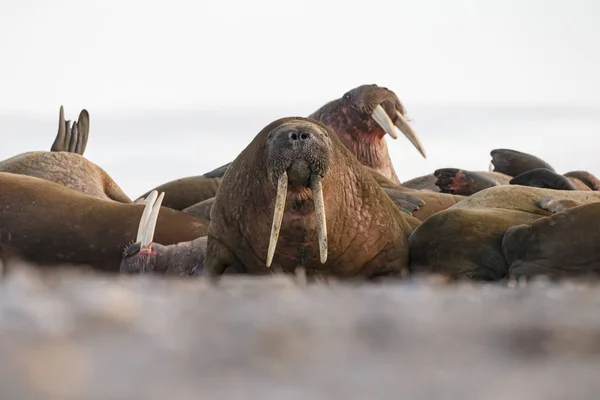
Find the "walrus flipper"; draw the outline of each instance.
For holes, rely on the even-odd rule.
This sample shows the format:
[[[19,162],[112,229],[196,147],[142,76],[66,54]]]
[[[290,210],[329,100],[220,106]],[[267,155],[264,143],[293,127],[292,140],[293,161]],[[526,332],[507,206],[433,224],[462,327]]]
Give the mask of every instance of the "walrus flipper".
[[[522,173],[510,180],[508,184],[515,185],[537,187],[558,190],[578,190],[578,188],[566,177],[546,168],[537,168],[532,170]]]
[[[410,215],[415,211],[419,210],[420,206],[424,205],[425,203],[423,200],[406,192],[389,188],[382,188],[384,192],[388,195],[394,204],[400,211]]]
[[[582,205],[579,202],[572,200],[554,197],[552,196],[547,196],[540,200],[536,201],[536,205],[541,208],[549,211],[554,214],[555,213],[564,212],[571,208],[576,207]]]
[[[502,173],[513,177],[534,169],[541,168],[545,168],[554,172],[555,171],[551,165],[545,161],[532,155],[514,150],[506,149],[495,149],[490,152],[492,158],[491,162],[494,167],[493,171]]]
[[[79,120],[74,122],[72,126],[70,120],[64,120],[64,108],[61,104],[59,115],[59,123],[58,132],[54,142],[51,148],[51,152],[59,152],[61,151],[75,153],[81,155],[85,152],[89,133],[89,113],[85,109],[80,112],[79,116]]]

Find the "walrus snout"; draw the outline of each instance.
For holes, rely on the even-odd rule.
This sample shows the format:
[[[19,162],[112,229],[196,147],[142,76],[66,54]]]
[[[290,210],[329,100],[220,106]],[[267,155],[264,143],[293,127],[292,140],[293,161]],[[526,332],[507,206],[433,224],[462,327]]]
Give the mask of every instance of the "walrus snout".
[[[268,171],[271,183],[276,187],[279,177],[283,172],[287,172],[289,185],[295,189],[308,187],[311,175],[315,174],[324,177],[329,167],[331,156],[331,142],[326,133],[317,125],[303,121],[303,122],[283,124],[268,135],[268,150],[269,154]]]

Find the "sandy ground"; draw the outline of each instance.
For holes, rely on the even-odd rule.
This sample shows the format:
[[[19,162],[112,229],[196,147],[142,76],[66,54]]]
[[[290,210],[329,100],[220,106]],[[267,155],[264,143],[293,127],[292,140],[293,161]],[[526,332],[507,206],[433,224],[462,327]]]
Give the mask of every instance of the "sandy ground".
[[[17,269],[0,284],[0,399],[5,400],[52,399],[250,399],[445,399],[510,400],[597,399],[600,392],[600,285],[588,283],[534,283],[520,288],[486,284],[436,284],[434,280],[352,285],[338,283],[303,285],[288,277],[253,278],[231,276],[215,285],[204,279],[188,281],[147,277],[111,277],[77,273],[44,274],[28,269]]]

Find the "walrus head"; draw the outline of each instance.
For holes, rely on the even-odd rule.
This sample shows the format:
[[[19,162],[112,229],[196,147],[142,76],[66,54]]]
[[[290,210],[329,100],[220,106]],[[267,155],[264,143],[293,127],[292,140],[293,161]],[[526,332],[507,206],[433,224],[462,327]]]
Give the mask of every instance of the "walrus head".
[[[331,101],[309,116],[331,127],[362,164],[375,169],[387,178],[399,184],[398,179],[393,169],[384,138],[386,134],[394,139],[398,138],[397,129],[401,131],[417,149],[422,156],[426,158],[424,147],[412,128],[406,116],[406,110],[394,92],[386,88],[373,84],[369,85],[363,85],[346,92],[341,98]]]
[[[120,266],[120,273],[129,274],[155,273],[160,274],[193,276],[200,275],[203,269],[206,246],[206,236],[189,241],[166,246],[153,242],[159,212],[164,195],[163,191],[159,196],[157,191],[153,189],[145,199],[141,199],[138,203],[145,203],[145,208],[140,219],[136,241],[125,247]]]
[[[323,196],[322,179],[328,171],[332,150],[332,145],[327,133],[318,126],[307,121],[294,121],[281,124],[270,132],[267,137],[268,164],[267,171],[268,179],[276,189],[276,195],[272,227],[266,263],[267,267],[271,266],[286,205],[286,200],[289,194],[292,205],[291,212],[297,215],[306,216],[314,211],[316,220],[321,263],[325,263],[327,259],[327,237],[326,220]]]

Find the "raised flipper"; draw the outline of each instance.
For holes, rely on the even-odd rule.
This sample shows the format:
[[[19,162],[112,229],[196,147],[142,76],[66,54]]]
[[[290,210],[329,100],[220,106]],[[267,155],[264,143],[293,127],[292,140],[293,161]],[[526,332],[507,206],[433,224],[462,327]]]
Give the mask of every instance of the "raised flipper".
[[[89,133],[89,113],[85,109],[80,112],[78,121],[75,121],[71,127],[71,120],[65,121],[64,114],[64,107],[61,105],[59,113],[59,123],[58,132],[54,142],[50,150],[54,152],[64,151],[83,155],[86,149]]]
[[[578,190],[578,188],[566,177],[548,169],[544,168],[537,168],[523,173],[510,180],[510,184],[559,190]]]
[[[535,202],[541,208],[551,212],[552,213],[556,213],[563,212],[571,208],[576,207],[582,204],[573,200],[559,198],[548,196]]]
[[[437,179],[435,183],[440,189],[440,192],[460,195],[469,196],[482,190],[498,185],[499,184],[489,177],[481,173],[461,169],[451,168],[443,168],[435,171],[434,175]]]
[[[539,168],[544,168],[554,172],[554,169],[546,162],[539,158],[532,155],[514,150],[506,149],[493,149],[490,154],[492,158],[491,162],[494,167],[493,171],[503,173],[514,177],[528,171]]]

